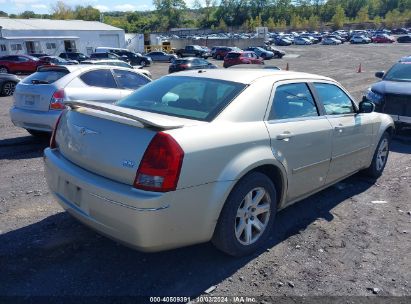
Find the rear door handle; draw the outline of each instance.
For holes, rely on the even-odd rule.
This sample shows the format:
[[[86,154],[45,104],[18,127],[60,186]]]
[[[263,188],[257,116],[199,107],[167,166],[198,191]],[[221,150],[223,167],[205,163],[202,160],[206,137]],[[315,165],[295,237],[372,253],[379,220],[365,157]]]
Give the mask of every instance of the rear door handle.
[[[279,140],[290,140],[288,139],[292,137],[292,133],[288,131],[286,131],[276,136],[276,139]]]

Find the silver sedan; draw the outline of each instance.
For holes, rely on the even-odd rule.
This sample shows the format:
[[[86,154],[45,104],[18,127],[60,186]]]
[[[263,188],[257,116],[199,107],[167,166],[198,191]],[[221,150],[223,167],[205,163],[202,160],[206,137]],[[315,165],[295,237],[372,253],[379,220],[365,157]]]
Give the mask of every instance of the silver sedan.
[[[395,127],[389,115],[373,112],[374,104],[364,101],[358,105],[342,86],[330,78],[315,75],[282,71],[258,70],[217,70],[183,72],[163,77],[143,87],[113,105],[85,101],[68,103],[70,108],[62,113],[51,141],[51,146],[45,150],[45,169],[48,184],[58,203],[78,220],[108,236],[143,251],[157,251],[210,241],[223,251],[231,255],[238,256],[249,254],[264,244],[272,232],[276,212],[359,171],[364,171],[374,178],[378,178],[383,172],[388,156],[390,139]]]
[[[10,116],[12,121],[16,126],[24,128],[33,135],[41,135],[45,132],[52,132],[57,119],[62,111],[65,107],[64,102],[72,100],[89,100],[107,103],[112,103],[130,94],[136,89],[152,81],[139,70],[131,70],[127,68],[110,66],[88,65],[68,65],[66,66],[49,66],[39,68],[37,72],[29,76],[23,80],[17,85],[13,96],[14,102],[13,106],[10,110]]]

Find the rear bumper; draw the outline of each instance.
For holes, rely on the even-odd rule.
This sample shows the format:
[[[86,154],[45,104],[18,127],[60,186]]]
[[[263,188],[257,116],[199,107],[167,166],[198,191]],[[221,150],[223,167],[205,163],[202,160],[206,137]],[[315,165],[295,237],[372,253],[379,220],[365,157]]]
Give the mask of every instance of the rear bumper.
[[[225,192],[230,186],[228,182],[212,183],[165,193],[158,193],[139,190],[92,173],[83,169],[64,158],[57,149],[52,150],[48,148],[44,153],[46,179],[50,189],[59,204],[69,213],[81,222],[107,236],[139,250],[151,252],[169,249],[210,241],[222,206],[221,197],[221,192]],[[220,200],[215,199],[220,196]]]
[[[57,110],[49,111],[37,111],[29,110],[13,107],[10,110],[10,117],[14,125],[18,127],[35,130],[41,131],[52,132],[56,121],[60,115],[61,111]]]

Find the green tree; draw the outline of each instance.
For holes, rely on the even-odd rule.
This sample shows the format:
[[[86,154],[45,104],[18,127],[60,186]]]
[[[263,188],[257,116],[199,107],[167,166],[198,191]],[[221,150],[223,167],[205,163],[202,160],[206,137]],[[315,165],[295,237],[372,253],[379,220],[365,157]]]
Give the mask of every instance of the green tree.
[[[184,0],[154,0],[153,3],[156,9],[156,12],[159,20],[161,20],[162,26],[163,28],[168,29],[178,27],[183,23],[187,8]]]
[[[9,15],[5,12],[0,10],[0,17],[6,17]]]
[[[290,25],[292,29],[300,29],[302,26],[302,21],[300,17],[301,16],[299,16],[294,13],[292,13],[291,16],[290,21]]]
[[[228,28],[226,23],[225,23],[224,19],[220,19],[219,25],[218,25],[217,29],[221,31],[225,31],[223,32],[227,31]]]
[[[53,19],[58,19],[62,20],[67,19],[72,19],[74,18],[74,14],[72,8],[64,3],[63,1],[59,1],[54,5],[53,5],[51,9],[52,13],[52,15],[51,15]]]
[[[275,30],[276,25],[273,18],[271,17],[269,18],[268,18],[267,22],[266,20],[265,26],[271,31]]]
[[[399,25],[400,21],[401,14],[399,10],[398,9],[394,9],[390,11],[385,15],[385,23],[387,27],[395,27]]]
[[[22,13],[18,15],[18,17],[24,19],[35,18],[37,15],[32,11],[26,11],[22,12]]]
[[[89,21],[98,21],[100,18],[100,11],[97,9],[92,7],[92,6],[89,5],[85,7],[81,6],[76,6],[75,10],[74,11],[74,15],[76,19],[84,20]]]
[[[345,12],[342,6],[341,5],[337,5],[334,16],[332,17],[332,21],[334,30],[341,29],[343,26],[346,20],[346,17]]]
[[[318,16],[313,14],[313,15],[310,16],[308,20],[308,27],[310,30],[314,30],[318,29],[319,25],[320,21],[319,23],[319,18]]]
[[[356,17],[356,21],[360,23],[364,23],[369,21],[369,17],[368,13],[369,9],[368,6],[363,6],[358,12]]]

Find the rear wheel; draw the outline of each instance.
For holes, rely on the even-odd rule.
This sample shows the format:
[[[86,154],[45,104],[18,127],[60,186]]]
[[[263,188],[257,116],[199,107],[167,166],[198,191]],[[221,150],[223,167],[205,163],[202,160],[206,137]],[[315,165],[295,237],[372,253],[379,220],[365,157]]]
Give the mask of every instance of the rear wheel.
[[[0,66],[0,73],[9,73],[9,69],[8,71],[7,67],[3,66]]]
[[[390,142],[390,135],[386,132],[384,132],[384,133],[381,137],[375,152],[373,158],[371,165],[365,171],[366,174],[371,177],[376,179],[380,177],[386,165],[388,159]]]
[[[8,96],[9,96],[13,95],[15,88],[16,84],[17,83],[9,81],[11,82],[5,82],[2,87],[1,91],[1,95]]]
[[[212,242],[217,248],[230,255],[235,256],[243,256],[251,253],[263,245],[272,231],[274,219],[277,207],[277,202],[275,186],[267,176],[258,172],[252,172],[241,179],[231,192],[221,212],[213,237]]]

